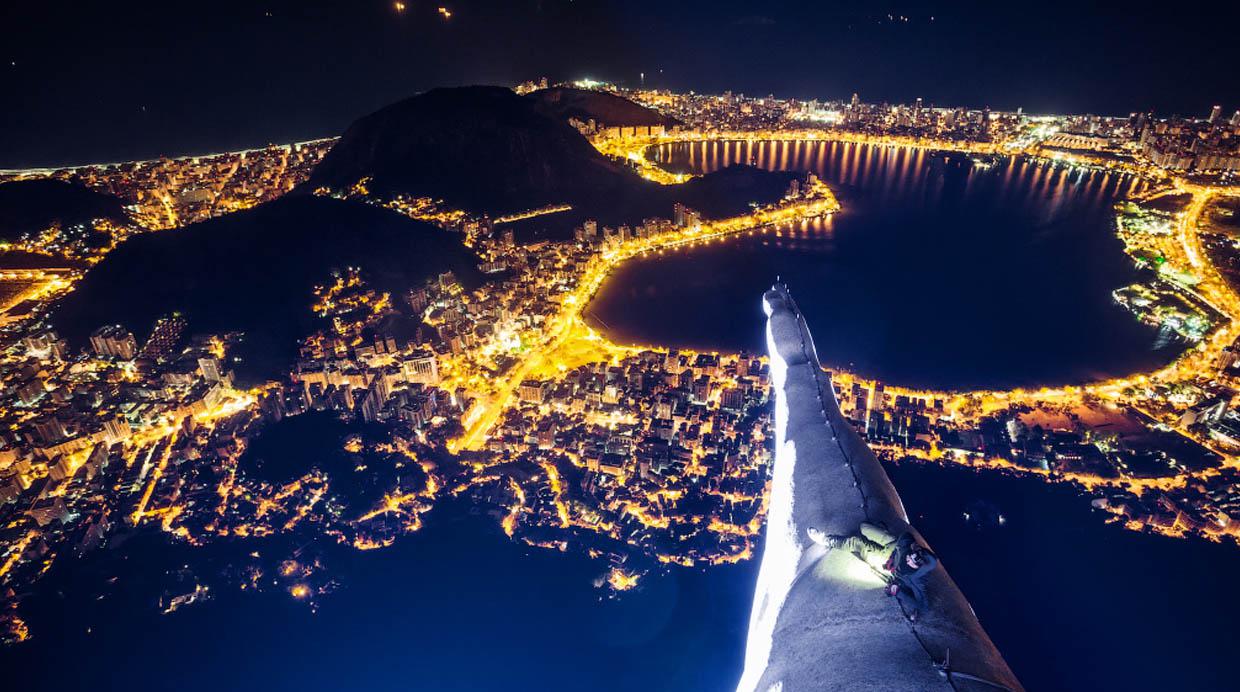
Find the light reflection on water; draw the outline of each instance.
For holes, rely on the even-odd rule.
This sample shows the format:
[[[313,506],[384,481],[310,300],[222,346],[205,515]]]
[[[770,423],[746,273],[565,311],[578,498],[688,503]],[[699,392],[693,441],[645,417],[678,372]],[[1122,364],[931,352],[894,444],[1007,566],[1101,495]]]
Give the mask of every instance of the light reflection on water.
[[[788,225],[641,258],[622,266],[602,289],[591,308],[611,337],[621,342],[734,350],[762,348],[760,333],[738,306],[748,306],[777,275],[788,280],[816,331],[825,361],[895,382],[952,388],[1020,386],[1089,381],[1151,369],[1168,361],[1183,344],[1158,348],[1156,334],[1112,301],[1111,291],[1138,278],[1114,233],[1112,206],[1119,198],[1146,190],[1146,182],[1125,174],[1066,167],[1021,157],[978,157],[906,147],[837,142],[709,141],[657,145],[647,155],[671,170],[706,174],[737,163],[775,170],[813,171],[836,191],[844,210],[829,218]],[[668,320],[668,304],[677,305],[676,318]]]
[[[651,159],[671,169],[699,173],[710,173],[731,165],[750,165],[769,170],[812,171],[828,182],[854,187],[863,187],[880,198],[921,198],[926,207],[945,201],[945,178],[934,174],[935,166],[954,166],[969,169],[960,201],[970,202],[981,193],[992,206],[1034,208],[1049,221],[1068,199],[1084,200],[1087,204],[1110,203],[1114,198],[1140,193],[1149,186],[1143,179],[1122,173],[1069,167],[1021,157],[1001,156],[972,159],[963,155],[930,151],[926,149],[847,142],[815,142],[717,141],[665,144],[652,148]],[[998,187],[998,195],[976,189],[981,178]]]

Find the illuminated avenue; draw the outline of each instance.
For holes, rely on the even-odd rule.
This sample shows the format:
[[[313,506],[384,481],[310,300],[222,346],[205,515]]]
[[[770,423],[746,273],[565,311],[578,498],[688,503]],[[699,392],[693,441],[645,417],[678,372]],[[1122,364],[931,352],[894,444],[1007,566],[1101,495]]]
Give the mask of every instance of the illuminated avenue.
[[[473,497],[509,536],[533,545],[588,552],[606,565],[600,585],[623,592],[660,563],[689,565],[747,560],[765,518],[770,459],[767,362],[752,354],[690,352],[612,344],[587,323],[590,300],[619,265],[636,256],[670,252],[743,234],[784,234],[841,208],[831,190],[812,175],[797,181],[781,201],[737,217],[712,220],[679,205],[664,218],[612,229],[587,220],[570,241],[518,244],[504,223],[569,211],[559,204],[497,219],[479,218],[432,199],[378,198],[361,179],[348,189],[316,192],[380,205],[460,234],[497,279],[469,291],[449,272],[397,296],[373,289],[364,274],[347,268],[324,279],[307,307],[323,327],[305,336],[289,379],[248,389],[236,387],[227,364],[236,334],[187,338],[189,324],[169,314],[143,343],[123,328],[99,325],[87,353],[73,353],[45,321],[47,306],[126,236],[176,227],[274,199],[304,180],[334,139],[252,151],[70,169],[2,172],[0,179],[51,177],[76,180],[125,199],[135,219],[106,247],[83,247],[73,229],[52,228],[11,248],[64,262],[62,268],[2,273],[4,420],[20,442],[0,449],[0,583],[18,593],[52,565],[98,546],[121,527],[152,526],[192,546],[227,537],[320,536],[363,550],[381,548],[422,526],[422,516],[444,497]],[[1240,296],[1215,263],[1240,251],[1210,228],[1207,218],[1240,197],[1234,147],[1240,116],[1196,121],[1044,116],[910,106],[815,102],[626,91],[621,94],[681,121],[679,128],[631,128],[574,122],[598,149],[659,184],[685,181],[647,158],[651,146],[672,142],[835,141],[960,152],[984,166],[991,157],[1026,156],[1044,166],[1085,167],[1149,180],[1153,188],[1117,208],[1117,232],[1135,261],[1153,269],[1149,281],[1119,290],[1115,298],[1138,318],[1173,330],[1194,345],[1158,372],[1080,386],[992,392],[922,392],[833,370],[842,410],[881,457],[951,464],[1075,483],[1127,528],[1234,541],[1240,516],[1240,420],[1234,412]],[[340,502],[327,475],[316,468],[283,485],[255,479],[237,466],[249,443],[266,424],[314,410],[390,425],[387,440],[349,437],[341,449],[385,491],[365,507]],[[311,557],[264,554],[244,569],[237,588],[277,588],[311,604],[333,587],[327,570]],[[430,329],[404,342],[381,334],[383,322],[409,309]],[[7,640],[28,637],[16,597],[1,603]],[[209,598],[210,584],[169,597],[166,610]],[[63,402],[88,393],[93,407],[84,412]],[[1194,136],[1211,144],[1188,151]]]

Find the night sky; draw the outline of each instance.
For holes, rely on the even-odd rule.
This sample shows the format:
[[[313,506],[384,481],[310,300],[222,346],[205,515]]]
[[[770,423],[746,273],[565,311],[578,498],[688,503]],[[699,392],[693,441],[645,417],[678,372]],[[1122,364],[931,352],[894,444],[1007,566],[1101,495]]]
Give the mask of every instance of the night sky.
[[[798,97],[845,98],[857,90],[866,101],[909,101],[919,96],[936,104],[1047,112],[1098,112],[1118,115],[1149,107],[1165,113],[1204,114],[1217,102],[1229,113],[1240,107],[1240,71],[1236,71],[1235,18],[1226,3],[1192,3],[1152,10],[1135,1],[1104,10],[1085,2],[876,3],[601,0],[407,0],[403,13],[385,1],[103,2],[5,2],[0,13],[0,167],[66,164],[212,151],[337,134],[354,118],[399,98],[433,87],[474,83],[510,84],[545,75],[554,80],[588,76],[636,86],[643,71],[648,86]],[[447,20],[437,10],[442,4],[452,12]]]

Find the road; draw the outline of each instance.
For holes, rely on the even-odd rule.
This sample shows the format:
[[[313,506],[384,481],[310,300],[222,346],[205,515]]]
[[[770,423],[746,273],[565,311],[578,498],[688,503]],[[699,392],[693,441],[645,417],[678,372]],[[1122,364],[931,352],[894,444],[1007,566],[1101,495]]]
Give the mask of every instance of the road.
[[[495,383],[493,391],[477,400],[465,416],[465,433],[448,443],[449,451],[479,450],[485,442],[488,434],[512,402],[522,381],[544,364],[547,357],[575,336],[581,336],[588,331],[581,314],[602,284],[615,268],[628,259],[641,254],[669,247],[708,241],[730,235],[830,214],[840,208],[832,193],[823,186],[816,191],[820,196],[773,209],[756,211],[750,214],[703,224],[700,228],[627,241],[617,249],[601,252],[588,264],[576,289],[562,300],[560,313],[553,319],[546,337],[531,347],[517,365]]]

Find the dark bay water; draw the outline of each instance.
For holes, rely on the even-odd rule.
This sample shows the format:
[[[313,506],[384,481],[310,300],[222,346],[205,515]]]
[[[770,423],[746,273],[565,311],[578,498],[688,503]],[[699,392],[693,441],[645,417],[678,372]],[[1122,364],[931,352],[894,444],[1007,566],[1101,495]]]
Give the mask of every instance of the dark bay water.
[[[607,567],[583,555],[528,547],[509,540],[492,520],[471,514],[465,503],[448,503],[429,514],[427,528],[384,550],[364,552],[329,551],[329,571],[341,586],[322,598],[317,613],[276,587],[257,594],[220,586],[213,600],[160,616],[155,607],[164,571],[188,565],[203,574],[252,550],[287,551],[277,542],[203,548],[169,547],[159,538],[131,541],[123,549],[52,574],[26,606],[35,639],[0,651],[0,662],[23,690],[444,690],[563,690],[726,689],[738,678],[756,563],[705,570],[678,569],[653,578],[621,599],[609,599],[591,584]],[[101,582],[119,575],[103,600],[95,600]]]
[[[157,537],[130,541],[121,550],[51,572],[27,606],[35,640],[0,650],[0,661],[18,690],[305,690],[382,689],[439,690],[726,690],[739,677],[756,563],[696,570],[679,568],[645,578],[639,590],[609,601],[590,584],[603,567],[581,555],[529,548],[510,542],[490,520],[469,514],[467,505],[450,503],[432,511],[426,529],[383,551],[329,554],[330,571],[342,586],[322,599],[317,613],[278,590],[257,594],[220,587],[216,600],[159,616],[153,605],[162,571],[188,565],[203,572],[248,550],[283,550],[271,542],[197,549],[170,547]],[[1029,690],[1234,690],[1229,671],[1231,634],[1240,608],[1228,594],[1240,564],[1235,548],[1131,533],[1103,523],[1070,488],[962,470],[907,465],[890,468],[908,509],[968,597],[986,628]],[[962,514],[981,508],[1004,514],[1004,525],[967,523]],[[104,578],[119,577],[101,601],[95,597]]]
[[[739,676],[757,563],[649,574],[638,589],[612,601],[591,584],[606,567],[581,555],[530,548],[508,540],[493,520],[451,501],[428,513],[424,529],[387,549],[360,553],[321,540],[309,546],[280,539],[216,544],[203,549],[169,545],[162,536],[138,535],[110,552],[58,563],[26,602],[33,641],[0,649],[0,661],[14,689],[33,690],[565,690],[728,690]],[[593,310],[619,334],[638,340],[761,350],[760,292],[778,272],[790,281],[826,359],[901,382],[957,387],[1080,379],[1146,368],[1171,356],[1150,348],[1156,336],[1109,302],[1109,290],[1131,276],[1109,227],[1110,203],[1133,185],[1127,178],[1050,171],[1019,162],[1001,162],[987,170],[971,169],[965,159],[791,145],[764,155],[772,167],[816,169],[839,189],[847,210],[827,223],[632,263],[608,284]],[[1230,644],[1240,606],[1230,595],[1240,553],[1231,547],[1131,533],[1109,524],[1069,487],[953,469],[906,465],[889,468],[914,522],[935,548],[1028,690],[1233,690]],[[155,605],[170,572],[188,566],[196,575],[214,574],[256,550],[277,557],[299,549],[319,553],[339,589],[321,598],[316,612],[273,585],[260,594],[220,585],[215,600],[159,616]],[[339,449],[341,428],[292,419],[253,445],[252,470],[283,479]],[[720,154],[664,151],[704,170],[723,164]],[[964,513],[1004,515],[1004,524],[967,522]]]
[[[769,169],[813,171],[835,188],[845,209],[827,220],[631,261],[605,283],[590,311],[611,337],[625,342],[756,350],[765,348],[756,306],[762,292],[778,275],[787,281],[812,327],[821,357],[828,363],[901,384],[948,388],[999,387],[1079,382],[1151,369],[1170,360],[1183,345],[1166,342],[1111,300],[1111,290],[1135,280],[1135,272],[1114,235],[1112,206],[1121,196],[1142,190],[1144,183],[1128,176],[1057,168],[1005,157],[983,169],[967,157],[907,149],[833,143],[712,143],[666,145],[653,150],[653,157],[673,169],[708,172],[739,162]]]

